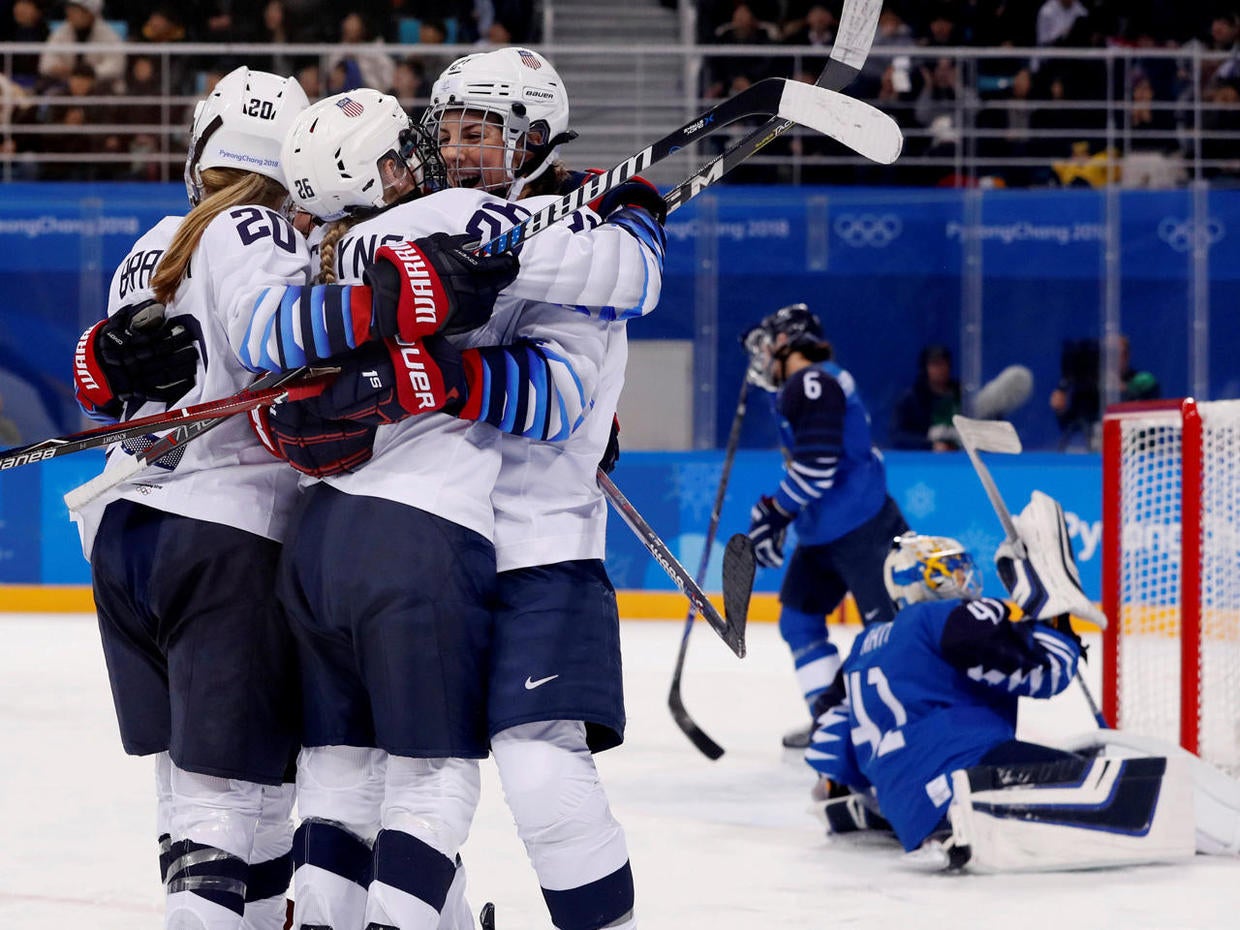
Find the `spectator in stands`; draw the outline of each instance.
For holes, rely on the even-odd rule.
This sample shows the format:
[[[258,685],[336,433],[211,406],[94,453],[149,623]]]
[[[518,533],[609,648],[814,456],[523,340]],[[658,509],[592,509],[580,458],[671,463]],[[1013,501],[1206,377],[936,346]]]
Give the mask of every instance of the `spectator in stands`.
[[[427,80],[425,67],[421,60],[413,56],[409,56],[396,63],[393,81],[393,93],[407,112],[414,113],[424,108],[429,97],[430,85]]]
[[[1202,100],[1213,100],[1218,87],[1227,81],[1240,75],[1240,13],[1233,11],[1219,12],[1211,21],[1209,41],[1206,45],[1206,51],[1227,53],[1230,57],[1221,61],[1215,60],[1202,60]]]
[[[395,65],[391,56],[385,51],[383,37],[374,37],[370,25],[359,12],[348,12],[340,23],[339,44],[344,45],[370,45],[372,49],[337,53],[328,60],[328,68],[334,70],[338,64],[344,64],[348,76],[343,86],[337,88],[335,92],[365,87],[388,91],[393,85]]]
[[[870,54],[866,58],[859,78],[849,90],[852,95],[869,99],[878,93],[884,74],[893,63],[892,56],[881,53],[884,47],[913,45],[914,41],[912,30],[895,9],[886,6],[880,15]],[[895,61],[896,67],[894,88],[897,93],[906,93],[906,82],[900,79],[900,73],[908,74],[910,63],[905,57]]]
[[[741,88],[737,86],[737,79],[742,79],[742,86],[747,86],[769,75],[769,63],[766,58],[754,56],[720,55],[711,57],[707,71],[710,76],[705,95],[710,98],[727,97]],[[735,7],[730,21],[716,30],[714,38],[715,44],[748,46],[769,44],[778,36],[778,30],[773,24],[759,20],[748,3],[740,0]]]
[[[1202,156],[1208,162],[1204,169],[1204,174],[1218,182],[1226,182],[1230,185],[1240,183],[1240,161],[1237,157],[1238,148],[1235,139],[1224,135],[1240,132],[1240,76],[1219,82],[1203,116],[1203,139],[1201,144]]]
[[[292,56],[281,47],[297,40],[294,36],[297,30],[284,0],[269,0],[262,8],[261,22],[253,41],[272,45],[273,51],[269,57],[261,57],[250,63],[256,67],[278,75],[290,74],[293,67]]]
[[[810,45],[829,48],[833,44],[838,22],[836,15],[823,0],[789,0],[786,7],[784,19],[780,25],[780,33],[784,42],[791,45]]]
[[[197,39],[207,42],[232,42],[255,41],[258,29],[258,5],[241,0],[199,0],[196,17],[191,27]]]
[[[785,23],[783,32],[785,43],[792,46],[807,47],[820,50],[820,54],[802,54],[799,60],[801,69],[812,74],[811,84],[827,65],[829,52],[834,43],[838,22],[835,16],[823,2],[813,2],[799,19]],[[797,27],[790,32],[787,31],[790,26]]]
[[[135,180],[157,181],[168,177],[167,167],[149,157],[160,150],[160,126],[164,123],[164,107],[160,103],[126,102],[114,109],[117,123],[144,127],[133,133],[120,135],[118,150],[129,152],[134,158],[128,170],[128,177]],[[126,97],[158,98],[164,95],[156,55],[139,53],[129,57],[129,69],[126,82]],[[185,122],[177,113],[171,113],[168,120],[179,126]]]
[[[125,56],[123,52],[90,51],[89,46],[104,44],[121,44],[121,37],[103,18],[103,0],[72,0],[66,6],[64,22],[48,36],[46,43],[47,48],[39,58],[39,74],[48,85],[65,84],[77,64],[83,61],[92,67],[94,76],[100,87],[108,91],[120,90],[125,68]]]
[[[933,60],[932,67],[922,66],[923,86],[915,106],[915,116],[919,125],[929,131],[929,143],[922,154],[936,159],[951,159],[955,156],[964,130],[973,125],[979,104],[977,94],[973,87],[962,84],[956,58],[942,57]],[[929,165],[926,170],[923,183],[942,185],[946,183],[956,186],[954,168]]]
[[[46,125],[51,129],[38,140],[38,149],[46,154],[78,156],[74,161],[46,161],[41,168],[41,178],[45,180],[72,180],[76,181],[109,179],[115,176],[118,167],[116,163],[102,163],[89,157],[104,152],[120,152],[120,142],[117,136],[91,132],[91,127],[112,123],[110,108],[83,98],[92,98],[99,93],[95,72],[89,63],[81,62],[74,67],[66,79],[65,95],[72,100],[65,103],[48,105]]]
[[[167,93],[174,95],[193,95],[197,90],[194,81],[192,62],[184,55],[173,55],[167,57],[148,55],[142,70],[145,75],[149,67],[150,76],[142,81],[146,94],[164,94],[162,64],[165,59],[169,64],[168,86]],[[142,23],[137,34],[141,42],[168,44],[185,42],[188,37],[183,13],[171,4],[163,4],[153,9]],[[134,89],[130,86],[129,92],[134,95]],[[131,60],[130,79],[133,71]]]
[[[323,80],[322,71],[317,60],[306,61],[295,67],[294,74],[310,102],[315,102],[323,96]]]
[[[1099,448],[1101,407],[1099,386],[1100,350],[1097,339],[1065,340],[1061,360],[1061,380],[1050,396],[1050,405],[1056,416],[1061,432],[1060,449],[1066,449],[1082,441],[1092,450]],[[1156,377],[1151,372],[1135,370],[1131,365],[1129,338],[1120,334],[1116,340],[1115,358],[1119,381],[1119,400],[1124,401],[1147,400],[1160,398],[1161,388]]]
[[[896,406],[892,425],[891,444],[893,448],[929,450],[937,452],[954,451],[961,447],[951,418],[961,411],[961,391],[959,383],[952,375],[952,354],[946,346],[931,344],[922,349],[918,359],[918,372],[915,382],[902,396]]]
[[[1023,187],[1046,185],[1050,180],[1049,157],[1060,154],[1055,144],[1039,136],[1042,131],[1054,128],[1054,121],[1034,96],[1035,81],[1028,68],[1022,68],[1006,81],[1006,85],[998,94],[987,99],[981,106],[975,125],[987,134],[978,139],[977,152],[981,158],[1009,161],[1008,164],[989,166],[982,169],[983,174],[1001,178],[1006,187]],[[1038,165],[1009,163],[1033,159],[1046,159],[1046,163]]]
[[[46,41],[49,35],[49,28],[45,19],[44,12],[38,0],[15,0],[12,7],[11,19],[0,36],[0,40],[5,41],[28,43],[41,43]],[[11,79],[22,87],[29,89],[34,88],[38,80],[38,54],[13,54],[12,59]]]
[[[925,34],[917,38],[918,44],[933,47],[947,47],[967,44],[958,23],[960,12],[953,6],[940,2],[932,8],[928,16]]]

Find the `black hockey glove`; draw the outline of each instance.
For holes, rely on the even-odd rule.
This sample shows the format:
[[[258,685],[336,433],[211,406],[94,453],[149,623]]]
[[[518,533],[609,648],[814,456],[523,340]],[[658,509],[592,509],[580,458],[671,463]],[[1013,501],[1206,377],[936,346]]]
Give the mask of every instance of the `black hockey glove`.
[[[1075,642],[1079,650],[1082,661],[1088,662],[1088,646],[1084,644],[1080,636],[1073,628],[1071,623],[1070,614],[1064,613],[1041,621]]]
[[[793,517],[781,509],[773,497],[764,496],[754,506],[751,511],[751,525],[747,534],[754,544],[755,559],[760,566],[770,568],[780,567],[784,562],[783,549],[787,527]]]
[[[621,450],[619,441],[620,429],[618,415],[613,414],[613,419],[608,442],[598,466],[604,473],[609,475],[613,472],[620,457]]]
[[[499,293],[517,278],[519,262],[516,256],[508,252],[497,255],[476,255],[463,248],[471,242],[471,236],[436,233],[428,237],[378,249],[372,263],[364,273],[364,281],[371,289],[374,334],[382,338],[395,337],[407,343],[435,333],[452,334],[475,329],[488,321]]]
[[[443,337],[428,337],[424,340],[405,344],[390,340],[369,343],[337,360],[342,371],[321,394],[306,402],[310,411],[324,420],[347,420],[373,426],[394,423],[416,414],[442,411],[453,413],[464,401],[467,390],[458,352]]]
[[[328,420],[319,416],[308,407],[311,401],[297,401],[256,408],[250,415],[250,423],[260,441],[273,455],[286,461],[296,470],[311,477],[322,478],[355,470],[371,458],[377,427],[363,423]]]
[[[82,334],[75,353],[74,380],[79,401],[85,410],[118,417],[124,402],[156,401],[172,405],[195,384],[199,356],[193,334],[183,322],[165,318],[163,305],[152,299],[121,309]]]

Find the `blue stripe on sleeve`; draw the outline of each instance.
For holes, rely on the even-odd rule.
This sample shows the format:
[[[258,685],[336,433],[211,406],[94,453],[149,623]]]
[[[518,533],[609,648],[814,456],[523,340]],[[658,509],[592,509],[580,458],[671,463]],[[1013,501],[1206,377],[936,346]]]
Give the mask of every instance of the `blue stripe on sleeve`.
[[[516,392],[522,388],[524,380],[520,362],[505,351],[502,355],[505,371],[505,388],[506,398],[505,407],[502,419],[496,425],[504,432],[512,432],[518,405],[515,401]]]
[[[270,336],[274,327],[278,325],[282,340],[284,358],[278,361],[276,370],[301,367],[307,364],[306,356],[303,348],[298,345],[294,337],[294,322],[299,312],[303,288],[291,286],[285,288],[278,313],[269,326],[265,336]],[[268,354],[266,347],[268,339],[264,338],[264,357]]]
[[[324,290],[319,287],[307,288],[310,292],[310,320],[315,354],[320,358],[328,358],[333,354],[330,343],[325,316]]]
[[[534,393],[533,415],[530,427],[522,435],[546,439],[546,419],[548,403],[548,377],[547,366],[542,354],[532,346],[527,346],[526,354],[530,368],[530,380]]]

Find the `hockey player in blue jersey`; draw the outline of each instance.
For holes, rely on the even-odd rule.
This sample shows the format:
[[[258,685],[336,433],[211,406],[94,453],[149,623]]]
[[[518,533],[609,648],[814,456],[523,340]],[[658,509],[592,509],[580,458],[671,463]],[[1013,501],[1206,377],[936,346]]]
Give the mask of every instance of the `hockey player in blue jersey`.
[[[798,679],[812,719],[815,701],[830,685],[840,664],[838,648],[829,641],[826,619],[851,591],[864,624],[889,621],[896,611],[883,585],[882,565],[892,539],[909,529],[896,503],[887,493],[884,463],[871,441],[869,417],[852,376],[832,360],[834,350],[825,338],[820,320],[803,304],[793,304],[766,317],[744,336],[750,382],[774,394],[782,441],[788,455],[784,478],[775,494],[763,497],[753,506],[749,531],[759,566],[782,566],[784,537],[789,524],[796,528],[798,543],[789,560],[780,594],[780,632],[791,651]],[[805,747],[812,726],[785,736],[786,746]]]
[[[875,790],[881,811],[906,850],[915,850],[933,833],[944,828],[953,771],[981,764],[1037,762],[1069,758],[1069,753],[1015,740],[1018,697],[1050,698],[1072,682],[1082,649],[1065,613],[1042,621],[1019,621],[1021,613],[1007,602],[981,596],[981,578],[970,554],[954,539],[910,533],[898,537],[882,568],[889,592],[901,608],[893,621],[870,625],[860,634],[823,702],[824,710],[805,759],[832,782],[858,791]]]
[[[1180,748],[1107,728],[1062,738],[1059,749],[1016,739],[1019,697],[1047,699],[1063,691],[1077,674],[1084,649],[1068,618],[1075,614],[1104,627],[1107,621],[1082,590],[1062,507],[1049,496],[1035,490],[1027,507],[1010,523],[1018,537],[1002,543],[995,562],[1012,602],[980,597],[980,579],[970,554],[953,539],[907,534],[897,539],[884,565],[884,581],[901,609],[893,621],[864,629],[833,684],[805,759],[838,789],[845,785],[857,793],[825,806],[831,832],[868,825],[874,800],[906,850],[908,865],[932,869],[967,867],[970,871],[1017,871],[1087,868],[1179,860],[1197,853],[1234,854],[1240,849],[1240,784]]]

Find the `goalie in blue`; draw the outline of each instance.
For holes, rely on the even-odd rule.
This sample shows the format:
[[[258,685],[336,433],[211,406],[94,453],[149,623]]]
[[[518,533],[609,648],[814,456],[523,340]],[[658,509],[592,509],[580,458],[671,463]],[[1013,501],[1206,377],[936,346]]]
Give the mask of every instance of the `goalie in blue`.
[[[981,576],[970,554],[954,539],[909,533],[898,538],[883,567],[888,590],[901,608],[894,621],[869,626],[859,635],[830,691],[831,697],[806,755],[807,762],[834,783],[877,794],[882,812],[906,850],[916,850],[931,834],[944,828],[953,770],[984,764],[1035,762],[1071,758],[1070,753],[1015,740],[1018,697],[1049,698],[1066,688],[1075,674],[1082,647],[1065,614],[1046,622],[1019,622],[1020,612],[1006,602],[981,596]]]

